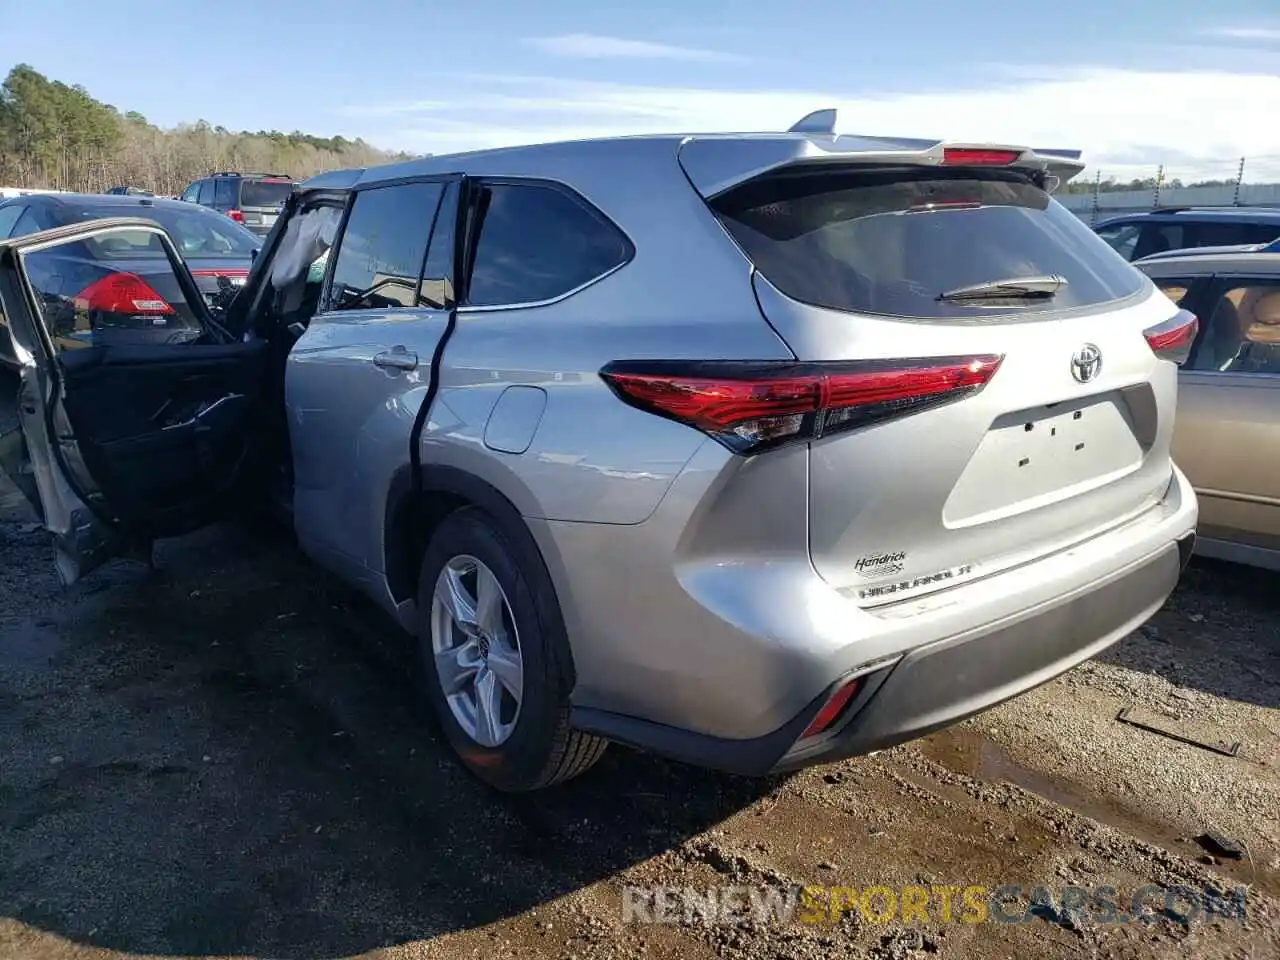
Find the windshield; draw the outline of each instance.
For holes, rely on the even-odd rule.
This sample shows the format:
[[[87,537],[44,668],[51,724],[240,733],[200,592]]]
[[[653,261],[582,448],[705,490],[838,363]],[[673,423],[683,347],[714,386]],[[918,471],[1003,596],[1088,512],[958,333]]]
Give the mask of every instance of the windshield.
[[[282,180],[243,180],[241,188],[240,204],[242,208],[253,207],[282,207],[292,191],[293,182]]]
[[[1080,220],[1023,176],[1013,171],[970,168],[846,167],[834,169],[787,171],[748,182],[711,203],[723,224],[764,276],[787,295],[801,301],[840,310],[929,319],[992,319],[1023,311],[1056,311],[1100,305],[1136,294],[1146,280]],[[1051,278],[1061,279],[1050,295],[1021,298],[946,298],[942,294],[996,281]]]
[[[140,217],[157,221],[171,237],[180,255],[185,258],[215,257],[246,258],[261,245],[261,239],[224,216],[191,206],[176,209],[168,206],[123,205],[97,205],[78,210],[81,219],[95,219],[111,217]],[[162,256],[163,252],[155,235],[144,231],[114,231],[103,241],[90,240],[96,256],[108,258]]]

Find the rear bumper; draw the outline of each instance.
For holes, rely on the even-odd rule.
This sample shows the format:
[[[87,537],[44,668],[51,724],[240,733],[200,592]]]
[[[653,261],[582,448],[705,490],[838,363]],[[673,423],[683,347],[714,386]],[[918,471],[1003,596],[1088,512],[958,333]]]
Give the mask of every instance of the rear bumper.
[[[829,731],[807,740],[800,737],[831,694],[847,682],[848,674],[837,680],[788,723],[763,737],[740,740],[714,737],[601,710],[574,709],[574,726],[687,763],[744,775],[764,775],[860,755],[908,741],[963,720],[1043,684],[1108,648],[1147,620],[1167,600],[1192,552],[1195,536],[1192,532],[1147,557],[1058,601],[1029,611],[1012,622],[933,642],[910,651],[895,662],[863,674],[858,692]]]
[[[1194,493],[1177,469],[1165,499],[1147,514],[1088,542],[995,578],[977,591],[962,585],[950,605],[920,615],[878,616],[855,609],[841,597],[829,621],[824,607],[834,601],[811,582],[799,591],[784,568],[755,579],[740,566],[725,573],[732,581],[715,580],[702,606],[731,610],[737,619],[732,636],[715,636],[707,621],[692,620],[680,639],[681,656],[670,654],[663,683],[656,682],[652,650],[663,638],[645,633],[645,620],[667,620],[652,604],[632,617],[614,607],[611,618],[629,642],[610,649],[608,677],[618,695],[596,695],[598,649],[583,650],[582,637],[570,628],[580,669],[571,721],[576,727],[685,762],[752,776],[840,759],[911,740],[985,710],[1048,681],[1107,648],[1143,623],[1167,600],[1192,552],[1197,511]],[[829,697],[855,674],[863,677],[859,690],[831,727],[815,737],[801,736]],[[763,624],[748,605],[752,603],[787,614]],[[647,668],[651,682],[640,682],[635,674]],[[714,650],[715,660],[702,656],[703,646]],[[761,728],[762,717],[778,718]]]

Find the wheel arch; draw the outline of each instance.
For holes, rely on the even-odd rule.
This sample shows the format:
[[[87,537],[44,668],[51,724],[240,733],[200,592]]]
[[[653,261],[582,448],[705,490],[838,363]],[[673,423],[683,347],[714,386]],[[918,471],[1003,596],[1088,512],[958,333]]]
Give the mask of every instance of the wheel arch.
[[[540,595],[550,600],[550,604],[541,604],[541,615],[554,621],[548,625],[568,635],[555,580],[541,548],[520,511],[510,499],[491,483],[462,468],[440,464],[422,464],[416,483],[412,465],[404,464],[393,476],[389,486],[384,518],[383,558],[387,587],[396,603],[415,600],[422,559],[432,535],[446,517],[461,509],[476,508],[488,515],[510,539],[524,568],[537,580]],[[570,640],[567,678],[571,689],[576,680]]]

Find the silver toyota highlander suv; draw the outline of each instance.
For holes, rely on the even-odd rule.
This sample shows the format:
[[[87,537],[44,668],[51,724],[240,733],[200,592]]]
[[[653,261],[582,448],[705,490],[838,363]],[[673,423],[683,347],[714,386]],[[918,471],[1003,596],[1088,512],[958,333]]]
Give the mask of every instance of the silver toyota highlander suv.
[[[1170,460],[1177,374],[1197,324],[1048,194],[1082,167],[1075,152],[837,135],[823,113],[782,134],[649,136],[501,149],[321,175],[296,188],[239,295],[224,309],[209,309],[166,234],[143,219],[91,222],[0,243],[0,303],[22,367],[21,429],[0,445],[0,463],[42,508],[66,583],[111,556],[215,521],[259,493],[287,512],[303,551],[368,594],[418,638],[432,706],[465,765],[501,790],[534,790],[585,771],[611,739],[722,770],[759,775],[875,750],[947,725],[1045,682],[1131,632],[1167,599],[1191,550],[1198,507],[1187,481]]]

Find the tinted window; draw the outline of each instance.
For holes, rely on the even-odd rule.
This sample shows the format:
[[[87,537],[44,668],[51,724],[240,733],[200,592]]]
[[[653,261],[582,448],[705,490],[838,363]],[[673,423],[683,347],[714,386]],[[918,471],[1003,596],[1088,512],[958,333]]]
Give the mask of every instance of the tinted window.
[[[0,206],[0,238],[8,238],[12,229],[25,210],[25,205],[21,204],[9,204],[11,205]]]
[[[331,284],[330,306],[332,310],[407,307],[415,305],[418,281],[434,216],[442,191],[440,183],[415,183],[364,190],[357,194],[337,251]]]
[[[1141,232],[1141,225],[1132,223],[1109,225],[1097,230],[1098,235],[1104,239],[1108,244],[1127,260],[1132,260],[1134,251]]]
[[[478,233],[466,302],[474,306],[532,303],[556,298],[588,283],[627,261],[631,246],[618,229],[582,201],[561,190],[547,186],[527,184],[494,184],[484,187],[479,202]]]
[[[247,180],[242,183],[240,202],[243,207],[283,207],[292,190],[292,183],[288,181],[276,180]]]
[[[1186,369],[1227,373],[1280,374],[1280,283],[1249,282],[1229,282],[1220,288],[1210,315],[1205,336]]]
[[[236,188],[239,181],[224,178],[215,181],[215,195],[214,202],[216,206],[232,208],[236,207]]]
[[[1198,224],[1197,235],[1197,246],[1206,246],[1249,244],[1263,244],[1271,242],[1280,234],[1280,227],[1254,224],[1223,222],[1206,223]]]
[[[214,181],[210,180],[200,182],[198,196],[198,202],[203,205],[209,206],[213,204],[214,192]]]
[[[17,238],[38,232],[44,229],[31,208],[27,206],[10,231],[9,238]]]
[[[919,318],[992,319],[1028,311],[1062,310],[1110,303],[1140,291],[1147,281],[1082,221],[1012,170],[889,168],[791,171],[754,180],[712,203],[722,222],[762,273],[783,292],[798,300],[834,309]],[[1057,274],[1067,281],[1051,300],[942,300],[940,294],[994,281]]]
[[[158,204],[154,206],[101,204],[82,208],[75,212],[80,219],[93,219],[115,217],[144,217],[158,222],[169,234],[182,257],[248,257],[254,249],[261,247],[262,240],[226,217],[198,207],[189,208]],[[143,231],[122,231],[111,235],[120,248],[116,256],[164,255],[153,241],[154,235]],[[125,250],[125,244],[131,237],[134,242]]]
[[[182,200],[190,202],[195,202],[198,197],[200,185],[199,183],[193,183],[187,187],[182,196]]]
[[[118,230],[88,238],[65,241],[59,245],[25,253],[21,261],[40,305],[45,326],[58,351],[96,345],[148,345],[189,342],[203,333],[201,323],[185,297],[174,266],[165,256],[123,266],[98,256],[98,251],[113,247],[115,239],[133,246],[138,231]]]
[[[1182,223],[1148,223],[1143,226],[1140,240],[1135,251],[1135,258],[1141,258],[1153,254],[1170,250],[1183,249],[1197,243],[1192,234],[1196,225],[1190,224],[1191,232]]]

